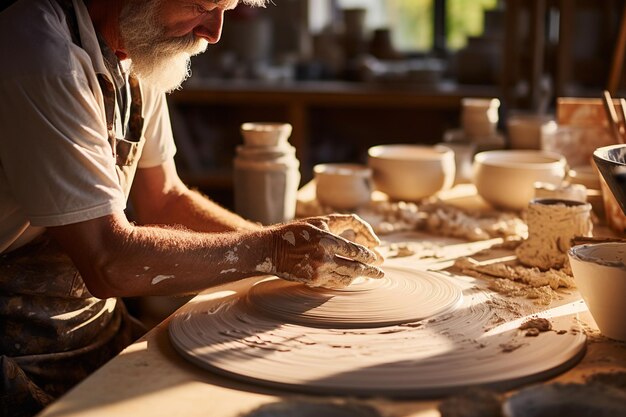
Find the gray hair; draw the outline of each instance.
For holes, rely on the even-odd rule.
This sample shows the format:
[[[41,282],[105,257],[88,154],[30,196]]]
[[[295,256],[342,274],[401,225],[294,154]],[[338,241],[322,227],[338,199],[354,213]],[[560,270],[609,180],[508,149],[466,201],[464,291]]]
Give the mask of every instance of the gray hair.
[[[265,6],[269,3],[274,3],[270,0],[243,0],[242,3],[246,5],[258,7],[267,7]]]

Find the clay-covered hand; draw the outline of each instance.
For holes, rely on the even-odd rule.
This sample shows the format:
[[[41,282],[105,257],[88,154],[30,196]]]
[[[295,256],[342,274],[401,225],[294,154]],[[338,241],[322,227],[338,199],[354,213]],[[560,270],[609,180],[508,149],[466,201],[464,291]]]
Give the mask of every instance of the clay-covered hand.
[[[351,241],[362,245],[373,251],[377,255],[377,259],[372,263],[375,265],[381,265],[384,261],[384,257],[375,249],[381,244],[380,240],[376,235],[371,226],[356,214],[330,214],[330,215],[311,217],[302,220],[319,228],[341,236]]]
[[[313,287],[339,288],[347,286],[357,277],[383,278],[384,272],[376,266],[381,261],[378,254],[364,245],[351,241],[329,230],[347,230],[346,224],[359,230],[360,240],[372,245],[378,240],[367,224],[355,216],[332,215],[318,218],[306,219],[273,227],[268,230],[272,236],[272,246],[270,256],[255,269],[261,272],[271,273],[288,280],[301,282]]]
[[[380,245],[380,241],[369,224],[355,214],[330,214],[330,215],[306,218],[302,220],[319,228],[344,237],[352,241],[372,249]]]

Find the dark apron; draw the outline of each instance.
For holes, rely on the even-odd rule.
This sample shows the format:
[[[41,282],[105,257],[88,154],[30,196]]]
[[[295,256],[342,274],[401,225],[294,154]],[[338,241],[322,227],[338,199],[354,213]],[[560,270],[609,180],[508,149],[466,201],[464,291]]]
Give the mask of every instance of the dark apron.
[[[26,246],[0,256],[0,406],[0,417],[32,416],[114,356],[141,335],[141,326],[128,315],[122,301],[114,298],[102,300],[91,296],[80,275],[68,256],[63,253],[53,240],[45,234]],[[125,189],[140,153],[143,125],[141,92],[137,80],[129,76],[128,85],[130,92],[130,114],[124,138],[118,138],[115,132],[115,114],[116,88],[106,77],[98,75],[104,99],[109,140],[121,184]],[[72,0],[56,0],[63,6],[74,43],[80,44],[80,37]]]

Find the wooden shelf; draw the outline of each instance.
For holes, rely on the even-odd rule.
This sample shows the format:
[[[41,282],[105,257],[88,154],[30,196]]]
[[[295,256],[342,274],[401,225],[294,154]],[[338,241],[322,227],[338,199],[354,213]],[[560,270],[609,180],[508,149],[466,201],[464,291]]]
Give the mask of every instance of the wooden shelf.
[[[412,143],[435,143],[441,141],[444,130],[458,126],[461,99],[465,97],[498,97],[499,86],[463,86],[450,82],[426,84],[365,83],[332,81],[271,83],[254,81],[205,80],[186,84],[185,88],[170,95],[170,104],[178,115],[175,119],[181,120],[195,113],[194,117],[203,117],[206,124],[222,124],[221,151],[226,145],[231,147],[228,157],[233,156],[235,146],[241,142],[237,124],[246,121],[283,121],[293,124],[293,132],[289,141],[296,147],[297,156],[300,161],[303,181],[309,181],[313,164],[328,161],[312,148],[325,141],[326,148],[337,147],[336,158],[354,159],[368,147],[376,144],[397,142]],[[187,155],[194,156],[193,147],[197,146],[198,138],[185,140],[197,145],[184,145]],[[353,146],[356,150],[340,152],[340,146],[346,147]],[[193,173],[200,176],[205,169],[197,170]],[[327,148],[325,155],[333,152]],[[230,161],[224,161],[227,167]]]
[[[333,81],[297,82],[271,83],[255,81],[200,80],[188,85],[183,89],[172,94],[170,98],[174,103],[217,104],[226,103],[265,104],[288,103],[293,104],[320,105],[333,107],[352,106],[382,106],[403,107],[458,108],[462,97],[496,97],[500,94],[498,86],[468,86],[447,82],[432,84],[365,83]]]

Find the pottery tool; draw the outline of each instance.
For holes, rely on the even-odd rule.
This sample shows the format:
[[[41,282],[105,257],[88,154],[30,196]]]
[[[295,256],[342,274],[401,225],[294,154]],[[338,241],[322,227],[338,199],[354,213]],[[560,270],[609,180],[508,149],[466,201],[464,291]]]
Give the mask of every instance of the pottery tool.
[[[333,395],[360,395],[416,398],[448,395],[478,385],[503,390],[556,375],[575,364],[584,352],[586,338],[577,321],[577,312],[585,310],[585,304],[574,295],[565,294],[559,305],[547,311],[537,312],[479,286],[473,278],[420,271],[415,269],[385,266],[387,283],[357,282],[355,288],[348,287],[343,293],[309,288],[299,284],[283,283],[276,279],[260,281],[248,290],[224,291],[202,295],[171,319],[169,328],[170,338],[175,349],[185,358],[205,369],[246,382],[275,388]],[[521,327],[531,316],[548,318],[554,329],[530,336]],[[426,291],[430,297],[420,298],[420,291]],[[460,304],[457,299],[459,290],[463,294]]]
[[[617,143],[624,143],[624,139],[621,132],[619,120],[611,95],[607,90],[604,90],[603,95],[603,102],[609,126],[616,142]]]
[[[619,101],[620,105],[622,126],[623,139],[625,139],[626,141],[626,99],[620,97]]]

